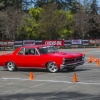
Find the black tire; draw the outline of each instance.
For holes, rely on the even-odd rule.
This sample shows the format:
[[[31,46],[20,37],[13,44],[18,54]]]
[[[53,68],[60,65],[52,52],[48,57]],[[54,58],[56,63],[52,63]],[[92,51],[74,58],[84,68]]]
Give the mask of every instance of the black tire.
[[[15,71],[17,69],[14,63],[12,62],[7,62],[6,66],[8,71]]]
[[[52,73],[54,73],[58,72],[59,69],[58,68],[54,62],[49,62],[47,65],[47,70]]]

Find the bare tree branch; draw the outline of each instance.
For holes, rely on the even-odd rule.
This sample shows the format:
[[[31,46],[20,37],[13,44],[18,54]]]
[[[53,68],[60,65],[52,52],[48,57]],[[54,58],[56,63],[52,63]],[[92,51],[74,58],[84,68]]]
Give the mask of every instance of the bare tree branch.
[[[2,24],[2,29],[4,33],[3,33],[6,37],[7,38],[11,40],[15,40],[17,36],[17,33],[16,32],[19,25],[22,17],[22,13],[21,10],[17,9],[14,8],[14,7],[10,7],[4,11],[1,11],[0,14],[1,16],[0,17]]]

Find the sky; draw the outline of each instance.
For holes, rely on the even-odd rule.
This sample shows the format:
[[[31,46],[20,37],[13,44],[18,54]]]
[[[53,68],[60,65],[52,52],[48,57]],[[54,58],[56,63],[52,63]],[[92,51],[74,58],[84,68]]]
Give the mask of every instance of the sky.
[[[97,0],[97,4],[100,8],[100,0]],[[78,1],[82,1],[84,0],[80,0]],[[32,0],[28,0],[30,1]],[[93,0],[89,0],[91,1]],[[33,5],[32,4],[32,6],[33,6]]]
[[[100,0],[97,0],[99,7],[100,5]]]

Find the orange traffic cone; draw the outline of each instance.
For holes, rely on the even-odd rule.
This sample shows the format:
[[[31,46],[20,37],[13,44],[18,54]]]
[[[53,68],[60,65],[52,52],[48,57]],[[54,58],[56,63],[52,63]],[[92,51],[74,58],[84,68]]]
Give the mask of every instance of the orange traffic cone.
[[[92,63],[92,58],[91,55],[88,59],[88,63]]]
[[[92,60],[90,59],[88,59],[88,63],[92,63]]]
[[[87,49],[90,50],[90,48]]]
[[[86,54],[86,51],[84,51],[84,54]]]
[[[29,79],[29,80],[33,80],[33,76],[32,72],[30,72]]]
[[[92,61],[94,61],[94,56],[91,56]]]
[[[76,73],[74,73],[73,77],[72,82],[77,82],[77,80]]]
[[[95,60],[96,66],[99,66],[99,59],[97,57]]]
[[[74,50],[74,48],[71,49]]]

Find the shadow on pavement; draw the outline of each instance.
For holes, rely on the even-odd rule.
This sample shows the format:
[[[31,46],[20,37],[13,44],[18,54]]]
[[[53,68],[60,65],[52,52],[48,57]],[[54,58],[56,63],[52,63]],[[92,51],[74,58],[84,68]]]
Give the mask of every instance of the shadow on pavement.
[[[87,69],[83,68],[85,69],[75,69],[71,71],[69,71],[66,69],[60,71],[60,73],[67,73],[74,72],[87,71],[92,69]]]
[[[30,93],[32,92],[28,93],[22,93],[12,94],[6,95],[8,94],[2,95],[0,95],[0,100],[100,100],[100,95],[96,95],[84,94],[77,92],[61,92],[57,91],[59,92],[55,94],[55,92],[47,93]]]
[[[40,72],[51,73],[49,72],[45,69],[18,69],[15,71],[12,72]],[[74,72],[87,71],[92,69],[87,69],[83,68],[85,69],[81,68],[83,69],[75,69],[71,71],[69,71],[66,69],[61,70],[58,72],[56,73],[65,73]],[[7,69],[3,69],[1,70],[0,71],[9,71]]]

